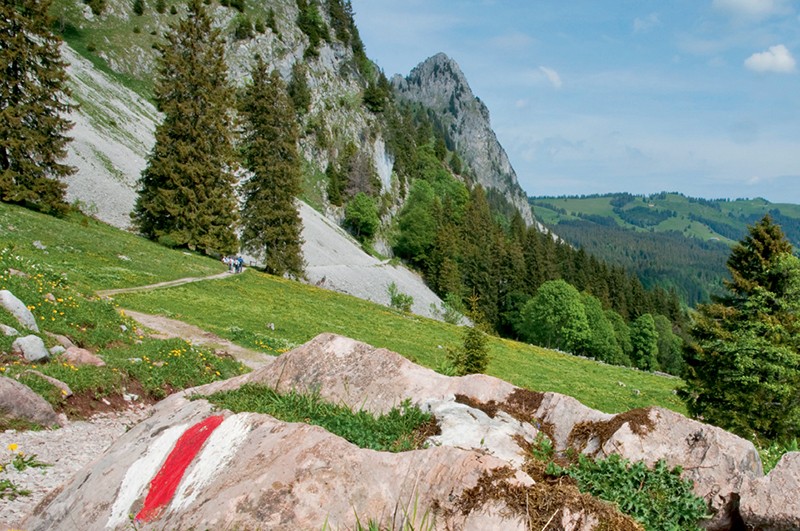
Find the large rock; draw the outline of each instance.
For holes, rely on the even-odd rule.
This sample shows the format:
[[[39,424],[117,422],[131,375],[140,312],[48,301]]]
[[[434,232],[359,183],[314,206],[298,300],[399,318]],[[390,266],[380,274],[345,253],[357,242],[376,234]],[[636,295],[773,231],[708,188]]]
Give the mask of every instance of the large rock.
[[[76,476],[52,501],[24,522],[25,530],[72,529],[92,530],[130,528],[129,514],[137,515],[136,529],[323,529],[353,529],[358,518],[364,523],[373,518],[385,526],[405,520],[417,528],[436,511],[442,528],[465,529],[525,529],[519,518],[502,516],[503,506],[492,515],[485,510],[463,515],[456,505],[465,490],[475,486],[483,475],[508,464],[490,456],[450,447],[439,447],[397,454],[360,449],[316,426],[278,421],[267,415],[222,413],[224,420],[213,432],[181,476],[174,492],[160,506],[153,492],[180,469],[167,457],[187,430],[221,414],[203,399],[191,402],[175,394],[158,405],[153,416],[127,433],[96,463]],[[510,478],[515,484],[530,485],[531,479],[519,471]]]
[[[773,470],[766,477],[746,480],[740,495],[740,512],[747,529],[761,531],[786,531],[800,529],[800,452],[792,452],[784,455]]]
[[[570,437],[570,446],[595,457],[605,457],[612,454],[618,454],[632,461],[643,461],[650,465],[663,459],[669,467],[681,466],[684,471],[682,477],[694,481],[694,493],[705,499],[714,515],[712,519],[703,524],[708,529],[729,529],[733,521],[738,494],[745,479],[753,479],[763,476],[760,457],[752,443],[719,428],[689,419],[670,410],[655,407],[635,410],[616,415],[607,420],[591,420],[573,425]]]
[[[33,335],[28,335],[14,340],[11,350],[13,354],[20,355],[30,362],[35,362],[48,359],[50,353],[47,349],[43,341],[40,337]]]
[[[20,324],[32,331],[38,333],[39,329],[35,318],[32,313],[24,303],[8,290],[0,290],[0,305],[15,317]]]
[[[51,405],[25,385],[10,378],[0,376],[0,415],[15,419],[23,420],[47,427],[64,424],[65,419],[56,414]]]
[[[72,529],[77,521],[83,529],[129,528],[129,514],[137,515],[136,529],[353,529],[357,518],[397,529],[405,521],[419,529],[435,519],[435,529],[528,529],[528,499],[537,499],[546,510],[538,529],[549,519],[568,530],[638,529],[634,523],[598,501],[574,504],[580,495],[574,488],[570,498],[561,487],[535,482],[521,468],[525,450],[538,431],[500,409],[536,411],[529,401],[538,403],[538,395],[530,396],[504,382],[485,376],[450,378],[414,365],[398,355],[335,335],[323,335],[252,373],[178,393],[157,404],[153,415],[119,439],[102,458],[85,470],[24,523],[25,529]],[[190,400],[194,395],[236,389],[249,382],[259,382],[284,390],[313,390],[330,400],[381,413],[409,398],[435,413],[443,431],[427,449],[397,454],[361,449],[318,427],[279,421],[265,414],[219,411],[203,399]],[[198,439],[200,433],[212,433],[206,442]],[[159,490],[172,480],[173,491]]]

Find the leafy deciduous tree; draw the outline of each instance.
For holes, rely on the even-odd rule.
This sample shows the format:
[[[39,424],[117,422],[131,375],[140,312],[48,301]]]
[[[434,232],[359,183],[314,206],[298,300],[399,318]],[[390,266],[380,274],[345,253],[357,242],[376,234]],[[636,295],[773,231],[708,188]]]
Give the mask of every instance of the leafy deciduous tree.
[[[76,170],[59,162],[66,154],[66,146],[70,139],[65,133],[73,126],[63,117],[70,107],[65,101],[68,96],[66,66],[60,55],[58,38],[51,32],[48,11],[51,2],[45,0],[5,0],[0,6],[0,109],[0,200],[22,204],[49,213],[63,214],[67,209],[64,199],[66,186],[60,179],[70,175]]]
[[[518,331],[522,337],[533,343],[550,348],[555,348],[572,352],[580,352],[586,344],[590,335],[590,330],[580,293],[572,286],[563,280],[554,280],[543,283],[533,297],[525,305],[522,312],[522,329]]]
[[[380,223],[375,202],[372,198],[360,191],[347,205],[345,209],[345,224],[361,242],[370,240],[378,230]]]
[[[645,313],[635,320],[630,326],[630,331],[632,347],[632,352],[631,359],[635,366],[643,370],[658,370],[658,334],[656,330],[654,318],[651,314]]]

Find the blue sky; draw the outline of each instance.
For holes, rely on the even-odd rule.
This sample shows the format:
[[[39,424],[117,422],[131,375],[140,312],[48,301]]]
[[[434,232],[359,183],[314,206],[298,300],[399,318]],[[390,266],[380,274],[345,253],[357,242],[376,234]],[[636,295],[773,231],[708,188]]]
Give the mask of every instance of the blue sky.
[[[640,194],[671,190],[698,197],[765,197],[771,201],[800,203],[800,55],[800,1],[796,0],[449,0],[351,0],[367,53],[388,75],[405,74],[426,58],[443,51],[459,63],[474,93],[488,105],[495,132],[507,152],[521,184],[529,195],[587,194],[623,191]]]

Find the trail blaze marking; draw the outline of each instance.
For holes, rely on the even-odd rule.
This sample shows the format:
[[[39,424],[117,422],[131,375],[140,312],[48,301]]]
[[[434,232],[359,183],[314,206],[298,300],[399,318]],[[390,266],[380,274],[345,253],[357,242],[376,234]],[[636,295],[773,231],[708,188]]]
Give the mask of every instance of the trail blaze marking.
[[[158,517],[162,510],[171,500],[188,466],[193,460],[205,442],[224,419],[222,415],[209,417],[188,429],[180,437],[159,471],[152,480],[142,509],[136,516],[136,520],[142,522],[148,522]]]

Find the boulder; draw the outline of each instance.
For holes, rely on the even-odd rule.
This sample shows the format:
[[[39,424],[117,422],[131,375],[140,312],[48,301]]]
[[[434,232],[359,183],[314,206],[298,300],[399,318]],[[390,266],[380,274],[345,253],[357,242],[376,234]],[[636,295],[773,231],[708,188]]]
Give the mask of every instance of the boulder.
[[[11,350],[13,354],[20,355],[30,362],[45,361],[49,358],[50,354],[41,338],[34,335],[28,335],[14,340]]]
[[[753,479],[763,476],[760,457],[752,443],[719,428],[689,419],[670,410],[655,407],[639,409],[616,415],[607,420],[592,420],[574,425],[570,436],[570,446],[595,457],[605,457],[612,454],[618,454],[632,461],[643,461],[649,465],[663,459],[669,467],[681,466],[683,470],[682,478],[693,481],[695,494],[705,499],[714,516],[703,524],[705,528],[717,530],[730,529],[739,492],[745,479]]]
[[[35,317],[25,304],[21,301],[8,290],[0,290],[0,305],[15,317],[20,324],[32,331],[38,333],[39,329]]]
[[[383,528],[403,528],[404,522],[416,528],[479,530],[494,529],[528,529],[533,514],[540,529],[548,520],[569,530],[639,529],[633,521],[614,512],[610,505],[593,500],[585,502],[575,488],[566,496],[563,486],[536,482],[523,469],[524,450],[538,433],[532,425],[519,419],[535,412],[541,397],[488,376],[447,377],[417,366],[394,353],[328,333],[276,359],[273,363],[249,374],[177,393],[155,405],[153,414],[114,443],[105,454],[42,505],[22,525],[28,530],[59,529],[80,521],[82,529],[222,529],[351,529],[371,521]],[[379,413],[410,399],[435,414],[443,432],[425,449],[396,454],[359,448],[321,428],[305,424],[282,422],[268,415],[220,410],[195,395],[235,389],[251,381],[284,390],[315,391],[328,400]],[[543,502],[535,508],[528,505],[529,498]]]
[[[786,531],[800,529],[800,470],[800,452],[791,452],[784,455],[773,470],[765,477],[754,479],[746,479],[740,495],[740,513],[747,529],[762,531]]]
[[[500,460],[472,451],[445,446],[397,454],[361,449],[320,428],[304,424],[282,422],[262,414],[218,412],[204,400],[189,401],[175,394],[157,405],[155,413],[123,436],[98,461],[78,474],[62,491],[22,523],[25,530],[66,529],[80,521],[82,530],[129,529],[132,524],[128,514],[134,515],[136,529],[354,529],[357,517],[365,524],[369,519],[388,527],[393,522],[407,522],[417,528],[433,520],[435,511],[441,529],[525,529],[521,518],[510,516],[503,504],[464,515],[457,504],[465,490],[475,486],[483,475],[508,464]],[[529,485],[533,482],[522,472],[514,472],[509,479],[517,485]],[[162,496],[170,478],[178,478],[170,495]],[[205,430],[207,439],[198,443],[198,434]]]
[[[63,359],[74,365],[86,365],[105,366],[105,362],[100,358],[87,350],[76,346],[67,347],[66,350],[62,355]]]
[[[16,419],[23,420],[47,427],[65,424],[65,419],[57,415],[50,404],[22,383],[7,377],[0,376],[0,415]]]
[[[19,335],[19,332],[14,328],[10,326],[3,324],[0,323],[0,332],[1,332],[6,336],[14,336]]]
[[[519,388],[500,379],[484,375],[470,375],[462,377],[449,377],[415,364],[396,353],[333,334],[321,334],[305,344],[276,358],[274,362],[242,377],[246,381],[272,387],[284,392],[294,389],[310,392],[317,391],[327,400],[376,413],[384,413],[408,399],[415,403],[428,399],[451,400],[457,395],[465,395],[482,402],[503,402]],[[211,392],[241,385],[239,378],[213,384],[207,389]]]

